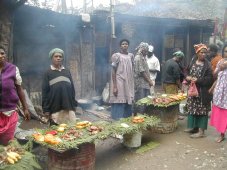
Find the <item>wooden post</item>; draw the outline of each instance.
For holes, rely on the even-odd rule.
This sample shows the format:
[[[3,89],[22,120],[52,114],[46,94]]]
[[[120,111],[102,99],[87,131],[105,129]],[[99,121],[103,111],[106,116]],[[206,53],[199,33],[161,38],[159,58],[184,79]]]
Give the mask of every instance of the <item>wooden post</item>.
[[[190,61],[190,56],[191,58],[190,54],[191,56],[190,51],[190,31],[188,26],[187,28],[187,32],[186,45],[186,55],[187,57],[186,59],[187,65]]]

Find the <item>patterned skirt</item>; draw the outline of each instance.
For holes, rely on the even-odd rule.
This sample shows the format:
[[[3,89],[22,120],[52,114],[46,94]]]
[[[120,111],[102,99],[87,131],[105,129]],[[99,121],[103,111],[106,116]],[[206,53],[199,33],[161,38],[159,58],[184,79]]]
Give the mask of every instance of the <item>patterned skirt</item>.
[[[208,115],[208,114],[211,109],[210,110],[211,105],[206,105],[202,104],[201,98],[199,97],[188,97],[187,103],[186,105],[188,113],[188,114],[195,115]]]

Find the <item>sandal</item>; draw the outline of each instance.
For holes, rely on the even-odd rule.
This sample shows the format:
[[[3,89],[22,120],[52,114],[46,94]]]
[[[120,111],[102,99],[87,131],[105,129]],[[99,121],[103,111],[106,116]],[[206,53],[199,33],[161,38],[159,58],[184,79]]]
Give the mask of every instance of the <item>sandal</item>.
[[[188,133],[192,133],[190,132],[194,129],[185,129],[184,132]]]
[[[183,116],[178,116],[178,120],[184,120],[185,117]]]
[[[191,129],[185,129],[184,132],[189,133],[198,133],[199,129],[198,131],[198,128],[195,128]]]
[[[205,134],[200,132],[190,135],[191,138],[201,138],[205,137]]]

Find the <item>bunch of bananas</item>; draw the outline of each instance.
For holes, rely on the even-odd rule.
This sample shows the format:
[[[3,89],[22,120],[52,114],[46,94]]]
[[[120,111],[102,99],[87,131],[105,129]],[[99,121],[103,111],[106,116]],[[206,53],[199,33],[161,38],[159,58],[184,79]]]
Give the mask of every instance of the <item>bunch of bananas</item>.
[[[21,159],[21,157],[18,153],[10,151],[11,152],[7,152],[7,160],[10,164],[14,164],[15,163],[20,159]]]
[[[76,124],[76,128],[78,129],[82,129],[87,127],[91,125],[92,123],[88,121],[82,121],[77,123]]]

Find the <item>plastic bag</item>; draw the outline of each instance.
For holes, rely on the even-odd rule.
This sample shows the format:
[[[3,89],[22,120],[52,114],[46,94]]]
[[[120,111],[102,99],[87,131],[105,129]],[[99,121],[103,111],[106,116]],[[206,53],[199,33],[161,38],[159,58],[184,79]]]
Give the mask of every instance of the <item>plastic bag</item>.
[[[108,103],[109,101],[110,94],[109,93],[109,83],[106,83],[106,85],[102,93],[102,96],[103,102]]]
[[[198,97],[199,93],[198,95],[198,91],[196,85],[194,81],[191,81],[188,91],[188,96],[191,97]]]

